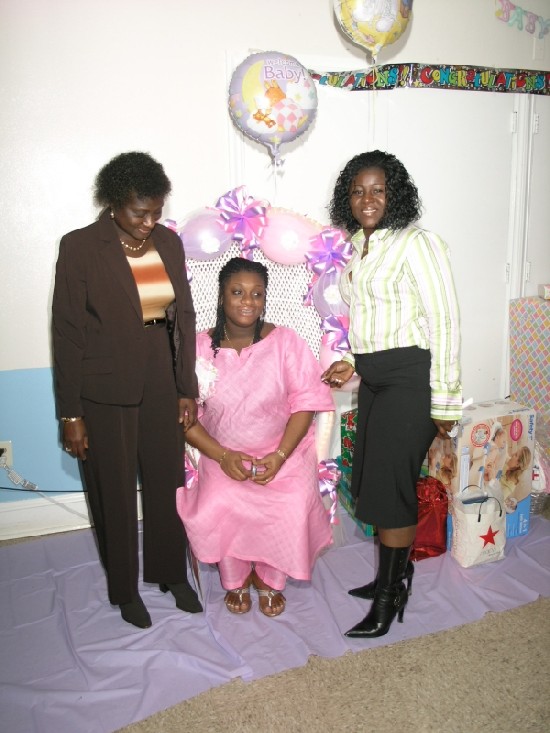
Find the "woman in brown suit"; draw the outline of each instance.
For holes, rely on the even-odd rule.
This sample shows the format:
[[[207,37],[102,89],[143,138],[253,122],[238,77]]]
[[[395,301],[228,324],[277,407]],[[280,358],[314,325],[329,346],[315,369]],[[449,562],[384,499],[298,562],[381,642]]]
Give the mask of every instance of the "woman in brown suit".
[[[146,153],[134,152],[120,154],[102,168],[95,181],[95,199],[104,209],[98,220],[86,227],[66,234],[61,240],[53,295],[53,336],[56,396],[64,449],[81,462],[102,563],[106,571],[110,603],[119,606],[123,620],[140,628],[151,627],[151,618],[138,592],[138,543],[136,481],[139,470],[142,488],[143,522],[143,580],[173,594],[179,609],[190,612],[203,610],[186,577],[186,536],[176,511],[175,491],[184,481],[182,464],[183,430],[196,422],[195,315],[186,274],[183,248],[177,235],[158,223],[171,185],[161,165]]]

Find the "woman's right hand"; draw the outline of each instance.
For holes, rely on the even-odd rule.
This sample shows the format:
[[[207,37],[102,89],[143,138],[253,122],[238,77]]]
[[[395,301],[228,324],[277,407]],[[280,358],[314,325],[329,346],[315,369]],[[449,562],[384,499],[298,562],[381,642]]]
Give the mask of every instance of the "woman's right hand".
[[[82,418],[73,422],[67,422],[63,423],[63,446],[66,452],[73,457],[78,458],[84,461],[87,457],[86,452],[88,448],[88,438],[87,431],[84,419]]]
[[[234,480],[240,481],[244,481],[252,477],[252,468],[247,470],[243,464],[244,461],[251,463],[254,459],[248,454],[242,452],[230,450],[226,450],[224,454],[223,458],[220,462],[220,466],[226,475]]]
[[[340,388],[355,374],[353,367],[347,361],[338,361],[332,363],[330,367],[321,375],[321,380],[329,385],[330,387]]]

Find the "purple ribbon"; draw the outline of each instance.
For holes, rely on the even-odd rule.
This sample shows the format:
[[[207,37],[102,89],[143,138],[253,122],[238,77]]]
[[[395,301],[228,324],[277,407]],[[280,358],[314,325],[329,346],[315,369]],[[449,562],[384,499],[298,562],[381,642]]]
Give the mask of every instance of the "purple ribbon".
[[[336,513],[338,504],[337,488],[341,475],[337,462],[333,459],[328,459],[319,462],[319,484],[321,496],[329,496],[332,502],[329,510],[330,524],[339,524],[339,520]]]
[[[314,281],[322,274],[344,269],[353,252],[352,244],[346,239],[343,231],[335,228],[325,228],[317,236],[310,238],[311,249],[305,253],[306,264],[313,273]]]
[[[324,332],[321,340],[322,344],[327,345],[334,351],[345,352],[349,351],[350,346],[348,338],[349,320],[348,316],[338,316],[332,315],[322,320],[321,324],[321,328]]]
[[[308,285],[308,289],[306,294],[303,298],[303,306],[313,306],[313,291],[316,279],[312,279]]]
[[[241,250],[245,258],[252,259],[254,249],[258,247],[258,240],[262,235],[267,223],[266,211],[269,205],[266,201],[255,199],[247,194],[245,186],[240,186],[228,192],[219,198],[215,208],[219,210],[224,229],[232,234],[232,238],[240,243]]]

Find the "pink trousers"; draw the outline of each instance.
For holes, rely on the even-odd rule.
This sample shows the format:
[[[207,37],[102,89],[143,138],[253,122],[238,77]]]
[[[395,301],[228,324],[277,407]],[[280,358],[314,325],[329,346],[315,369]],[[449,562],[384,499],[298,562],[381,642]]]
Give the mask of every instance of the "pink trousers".
[[[231,590],[242,587],[252,569],[252,565],[250,561],[246,561],[230,557],[226,557],[220,560],[218,564],[222,586],[227,590]],[[281,571],[271,566],[261,562],[255,562],[254,565],[255,570],[260,579],[268,586],[276,590],[283,590],[286,582],[286,575]]]

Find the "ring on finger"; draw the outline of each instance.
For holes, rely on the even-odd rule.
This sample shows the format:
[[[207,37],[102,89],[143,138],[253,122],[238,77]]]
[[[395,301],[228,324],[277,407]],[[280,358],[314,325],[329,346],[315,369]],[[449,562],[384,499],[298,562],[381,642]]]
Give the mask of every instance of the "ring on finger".
[[[252,478],[255,478],[257,474],[257,466],[255,465],[253,465],[251,470],[252,472]]]

